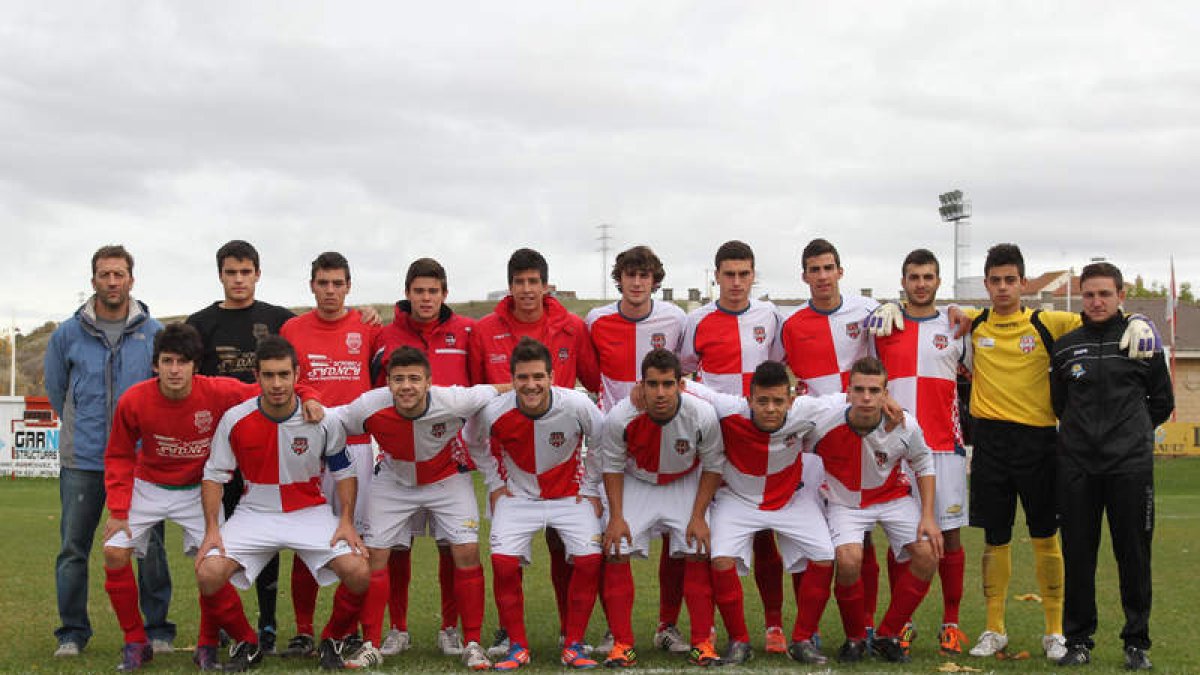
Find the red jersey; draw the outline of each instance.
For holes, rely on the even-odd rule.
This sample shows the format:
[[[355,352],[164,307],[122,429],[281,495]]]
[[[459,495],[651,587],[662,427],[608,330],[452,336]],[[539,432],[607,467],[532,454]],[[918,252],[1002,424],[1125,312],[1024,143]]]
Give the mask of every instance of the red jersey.
[[[749,393],[749,382],[757,366],[767,360],[780,360],[783,353],[778,341],[781,320],[775,305],[766,301],[751,300],[747,308],[739,312],[731,312],[721,308],[717,302],[708,303],[688,315],[680,358],[685,373],[697,372],[703,382],[717,391],[733,395],[745,395]]]
[[[378,326],[363,324],[359,310],[351,308],[343,318],[333,321],[323,320],[315,310],[289,320],[281,328],[280,335],[292,343],[298,358],[298,382],[309,384],[320,393],[323,403],[328,406],[342,405],[350,402],[371,388],[370,370],[371,346],[380,330]],[[349,444],[364,444],[370,441],[364,434],[347,439]]]
[[[468,359],[471,333],[475,324],[475,320],[455,313],[447,305],[442,305],[438,318],[427,326],[413,320],[411,314],[411,303],[405,300],[396,303],[393,321],[378,333],[372,344],[372,363],[377,374],[374,381],[376,386],[385,386],[387,377],[386,366],[392,352],[400,346],[411,346],[425,354],[430,363],[433,384],[440,386],[471,386]]]
[[[781,336],[786,362],[798,379],[797,388],[800,394],[823,395],[843,392],[848,382],[850,368],[854,362],[869,353],[868,332],[862,323],[878,304],[875,300],[862,296],[843,296],[840,306],[829,312],[819,310],[806,303],[783,323]]]
[[[194,375],[190,395],[180,400],[167,399],[160,391],[158,378],[149,379],[130,387],[118,400],[105,453],[105,480],[108,508],[114,518],[128,519],[134,478],[164,486],[181,487],[198,485],[202,478],[204,465],[210,454],[210,445],[217,423],[228,409],[260,393],[258,384],[247,384],[232,378]]]
[[[694,396],[681,395],[677,412],[670,420],[661,423],[654,420],[646,413],[638,411],[626,397],[606,415],[600,451],[602,468],[604,473],[622,473],[654,485],[668,484],[699,469],[704,472],[721,473],[725,464],[720,425],[712,406]]]
[[[577,378],[589,391],[600,391],[600,372],[595,352],[583,321],[569,311],[555,299],[547,295],[543,299],[543,314],[544,334],[540,340],[551,352],[554,385],[574,389]],[[469,360],[471,381],[477,384],[511,382],[510,357],[522,334],[520,324],[513,314],[513,298],[507,296],[497,304],[494,311],[477,322],[471,336]]]
[[[668,302],[652,302],[650,314],[639,319],[632,319],[621,314],[619,301],[602,307],[593,308],[588,314],[585,321],[597,355],[602,379],[601,404],[604,410],[612,410],[617,403],[627,397],[634,384],[640,379],[641,363],[646,354],[656,348],[666,349],[679,355],[686,323],[686,316],[678,306]]]
[[[885,430],[883,421],[867,435],[861,436],[847,423],[848,407],[842,406],[826,410],[816,419],[816,426],[808,446],[824,460],[826,479],[821,491],[830,501],[844,506],[861,508],[902,498],[911,494],[911,485],[902,467],[904,459],[917,476],[934,475],[932,456],[917,422],[913,416],[906,412],[903,426],[897,426],[890,432]]]

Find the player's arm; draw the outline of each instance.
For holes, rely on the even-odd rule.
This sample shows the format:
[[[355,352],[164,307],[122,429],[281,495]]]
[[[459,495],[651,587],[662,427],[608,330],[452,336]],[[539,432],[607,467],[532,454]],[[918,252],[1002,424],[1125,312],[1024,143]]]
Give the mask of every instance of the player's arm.
[[[921,501],[921,515],[917,532],[917,541],[929,540],[929,542],[936,557],[940,559],[943,554],[943,537],[935,514],[936,482],[932,453],[924,440],[924,436],[915,420],[910,420],[905,433],[908,437],[904,456],[917,478],[917,486]]]
[[[468,342],[469,347],[467,357],[468,373],[471,383],[476,384],[488,383],[489,379],[486,370],[486,353],[482,335],[477,323],[474,330],[470,331]]]
[[[1067,367],[1067,360],[1064,355],[1069,352],[1069,348],[1065,349],[1059,348],[1051,358],[1051,366],[1049,374],[1049,378],[1052,407],[1057,418],[1061,419],[1066,409],[1068,394],[1068,383],[1065,373]]]
[[[608,523],[604,534],[603,549],[606,555],[619,555],[620,543],[622,539],[632,544],[631,533],[624,516],[623,505],[624,471],[628,451],[625,430],[628,420],[622,413],[625,405],[617,404],[605,419],[596,450],[600,457],[605,493],[608,497],[609,513]]]
[[[226,413],[221,419],[211,441],[209,456],[205,464],[201,486],[201,502],[205,525],[205,535],[195,559],[197,567],[211,549],[217,549],[221,555],[226,555],[220,533],[220,518],[223,508],[222,500],[225,484],[231,480],[237,464],[230,442],[231,425],[230,416]]]
[[[118,531],[124,531],[128,536],[132,536],[128,527],[128,515],[132,497],[133,481],[137,459],[137,444],[140,434],[136,413],[132,408],[127,397],[122,397],[118,402],[104,457],[104,473],[107,505],[110,515],[105,527],[103,539],[106,541]]]
[[[589,333],[585,328],[581,327],[577,334],[576,342],[577,346],[577,376],[579,380],[588,391],[599,393],[602,388],[602,380],[598,356]]]
[[[366,549],[354,526],[354,515],[358,494],[357,476],[353,458],[346,445],[346,432],[339,417],[333,415],[333,419],[327,420],[321,424],[325,430],[324,455],[326,469],[335,480],[335,488],[341,508],[338,525],[330,541],[330,546],[334,546],[339,541],[345,541],[356,555],[366,555]]]
[[[370,326],[381,326],[383,321],[381,316],[374,306],[370,305],[366,305],[357,308],[361,316],[360,320],[362,324]]]
[[[1167,421],[1175,407],[1172,382],[1164,354],[1160,351],[1151,359],[1150,368],[1147,384],[1147,404],[1152,424],[1156,427]]]
[[[603,505],[600,499],[601,468],[600,453],[595,449],[603,433],[604,422],[603,416],[598,407],[585,396],[581,394],[579,406],[582,413],[580,417],[581,428],[587,439],[587,451],[583,459],[584,471],[579,490],[579,497],[587,499],[593,506],[597,517],[603,516]]]
[[[467,419],[462,430],[462,436],[468,452],[477,469],[483,477],[489,500],[489,507],[493,510],[497,499],[502,495],[511,496],[506,484],[500,473],[499,461],[491,446],[491,420],[487,408]]]
[[[723,439],[719,421],[715,410],[706,410],[700,426],[697,450],[700,461],[701,476],[685,535],[688,544],[696,545],[699,555],[711,555],[711,533],[706,518],[707,511],[715,493],[721,484],[725,461]]]
[[[52,335],[48,343],[44,358],[44,383],[47,395],[52,407],[59,416],[63,414],[69,378],[69,364],[64,349],[62,332],[57,330]]]

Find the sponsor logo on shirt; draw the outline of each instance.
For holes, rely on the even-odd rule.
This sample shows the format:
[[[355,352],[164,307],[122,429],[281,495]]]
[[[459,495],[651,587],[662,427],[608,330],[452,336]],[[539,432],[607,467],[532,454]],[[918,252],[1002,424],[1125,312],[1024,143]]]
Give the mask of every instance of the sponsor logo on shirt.
[[[445,435],[446,429],[446,425],[443,421],[432,425],[431,430],[432,435],[436,438],[440,439]]]
[[[882,468],[886,466],[888,461],[888,454],[885,452],[876,450],[878,451],[874,451],[874,458],[878,467]]]
[[[292,439],[291,449],[295,455],[301,455],[308,451],[308,439],[303,437],[302,437]]]
[[[691,448],[691,445],[688,439],[677,439],[675,442],[675,450],[678,454],[683,455],[689,452]]]
[[[493,364],[506,363],[508,359],[508,355],[501,353],[494,353],[489,355],[489,362]]]
[[[558,355],[558,359],[560,362],[564,362],[568,361],[569,357],[569,349],[565,347],[559,349]]]
[[[257,342],[270,334],[269,327],[263,323],[255,323],[252,327],[252,334]]]
[[[1086,371],[1083,365],[1079,363],[1072,364],[1070,371],[1071,377],[1074,379],[1078,379],[1084,375]]]
[[[334,360],[323,354],[307,354],[309,365],[307,378],[313,381],[358,380],[362,373],[362,362],[357,360]]]
[[[213,420],[213,415],[211,411],[207,410],[200,411],[197,411],[194,415],[194,423],[198,433],[203,434],[207,434],[212,430]]]
[[[764,343],[766,338],[766,331],[765,327],[761,326],[753,326],[753,337],[756,342],[760,344]]]
[[[666,345],[666,338],[664,333],[653,333],[650,338],[650,344],[653,349],[663,349]]]
[[[359,354],[363,343],[362,334],[358,332],[347,332],[345,342],[349,354]]]
[[[157,454],[162,457],[167,457],[185,459],[206,457],[209,452],[210,438],[188,441],[155,434],[154,438],[158,449]]]
[[[455,335],[451,333],[447,333],[444,337],[445,344],[449,347],[453,347],[456,343],[457,339]]]
[[[1019,341],[1019,348],[1021,352],[1027,354],[1033,351],[1036,346],[1036,341],[1034,335],[1023,335]]]
[[[559,431],[555,431],[550,433],[548,441],[553,447],[557,448],[562,446],[566,440],[564,432]]]
[[[949,343],[948,335],[942,334],[936,334],[933,338],[933,344],[935,348],[939,350],[943,350],[947,348]]]

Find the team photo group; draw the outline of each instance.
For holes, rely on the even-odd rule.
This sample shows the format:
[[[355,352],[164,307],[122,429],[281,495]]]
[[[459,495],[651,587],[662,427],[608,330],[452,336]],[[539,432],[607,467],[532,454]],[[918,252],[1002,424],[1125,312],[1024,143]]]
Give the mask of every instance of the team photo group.
[[[200,670],[248,670],[271,654],[327,669],[400,667],[411,644],[407,612],[412,579],[433,579],[434,569],[413,569],[411,549],[418,536],[436,541],[440,612],[437,648],[471,670],[517,670],[531,662],[523,581],[549,579],[557,606],[560,652],[536,657],[574,669],[637,666],[640,649],[663,649],[696,667],[744,664],[758,649],[809,664],[910,661],[914,648],[913,614],[929,594],[941,604],[941,625],[915,649],[961,658],[1004,656],[1009,645],[1006,616],[1018,500],[1023,512],[1045,619],[1040,634],[1013,636],[1061,667],[1088,664],[1095,646],[1097,549],[1105,515],[1118,565],[1125,669],[1150,669],[1151,547],[1153,532],[1153,436],[1175,407],[1170,376],[1154,322],[1122,311],[1126,285],[1117,266],[1095,261],[1081,270],[1079,313],[1033,309],[1021,303],[1027,272],[1017,245],[994,244],[983,267],[987,306],[938,304],[941,269],[933,252],[917,248],[895,262],[904,294],[897,303],[842,292],[843,261],[832,242],[814,238],[797,261],[810,299],[790,314],[754,296],[755,256],[749,244],[728,240],[714,254],[716,298],[689,313],[655,296],[665,276],[663,261],[646,245],[618,253],[610,275],[621,298],[578,317],[553,296],[547,259],[526,247],[507,258],[508,295],[478,321],[452,311],[446,267],[430,257],[410,262],[390,321],[371,307],[350,307],[351,265],[340,252],[319,253],[310,264],[314,309],[301,315],[255,298],[261,260],[250,242],[231,240],[215,253],[224,298],[176,323],[161,325],[134,293],[134,256],[119,244],[100,247],[91,259],[92,296],[53,332],[45,357],[46,392],[63,423],[60,444],[61,547],[56,564],[58,659],[78,657],[92,637],[87,598],[89,557],[97,530],[102,531],[104,586],[124,639],[119,671],[140,669],[176,647],[162,523],[177,523],[195,570],[200,619],[193,660]],[[656,586],[635,591],[658,596],[657,625],[634,625],[635,561],[646,558],[660,549]],[[983,588],[985,626],[959,626],[967,561]],[[750,635],[742,578],[753,574],[766,634]],[[278,624],[278,584],[289,584],[295,627]],[[585,636],[597,603],[608,626],[602,644],[588,645]],[[821,636],[820,622],[832,595],[843,634]],[[484,636],[487,563],[498,625]],[[336,585],[324,625],[315,616],[320,586]],[[969,525],[983,531],[983,549],[967,553],[960,531]],[[238,593],[255,588],[258,623],[252,626]],[[783,609],[788,576],[797,614],[785,628]],[[528,568],[544,539],[549,569]],[[176,595],[176,612],[194,612],[192,599]],[[291,570],[279,568],[283,550],[293,551]]]

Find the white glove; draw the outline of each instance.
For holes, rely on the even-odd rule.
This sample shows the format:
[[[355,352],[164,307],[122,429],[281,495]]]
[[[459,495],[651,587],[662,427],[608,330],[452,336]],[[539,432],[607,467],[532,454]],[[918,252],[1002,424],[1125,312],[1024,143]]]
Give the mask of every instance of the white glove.
[[[1150,359],[1157,352],[1162,351],[1162,340],[1153,322],[1143,315],[1135,313],[1128,318],[1127,328],[1118,344],[1120,349],[1128,349],[1129,358],[1144,360]]]
[[[872,336],[884,337],[890,335],[893,330],[904,330],[903,310],[897,302],[888,301],[879,305],[866,319],[866,327]]]

